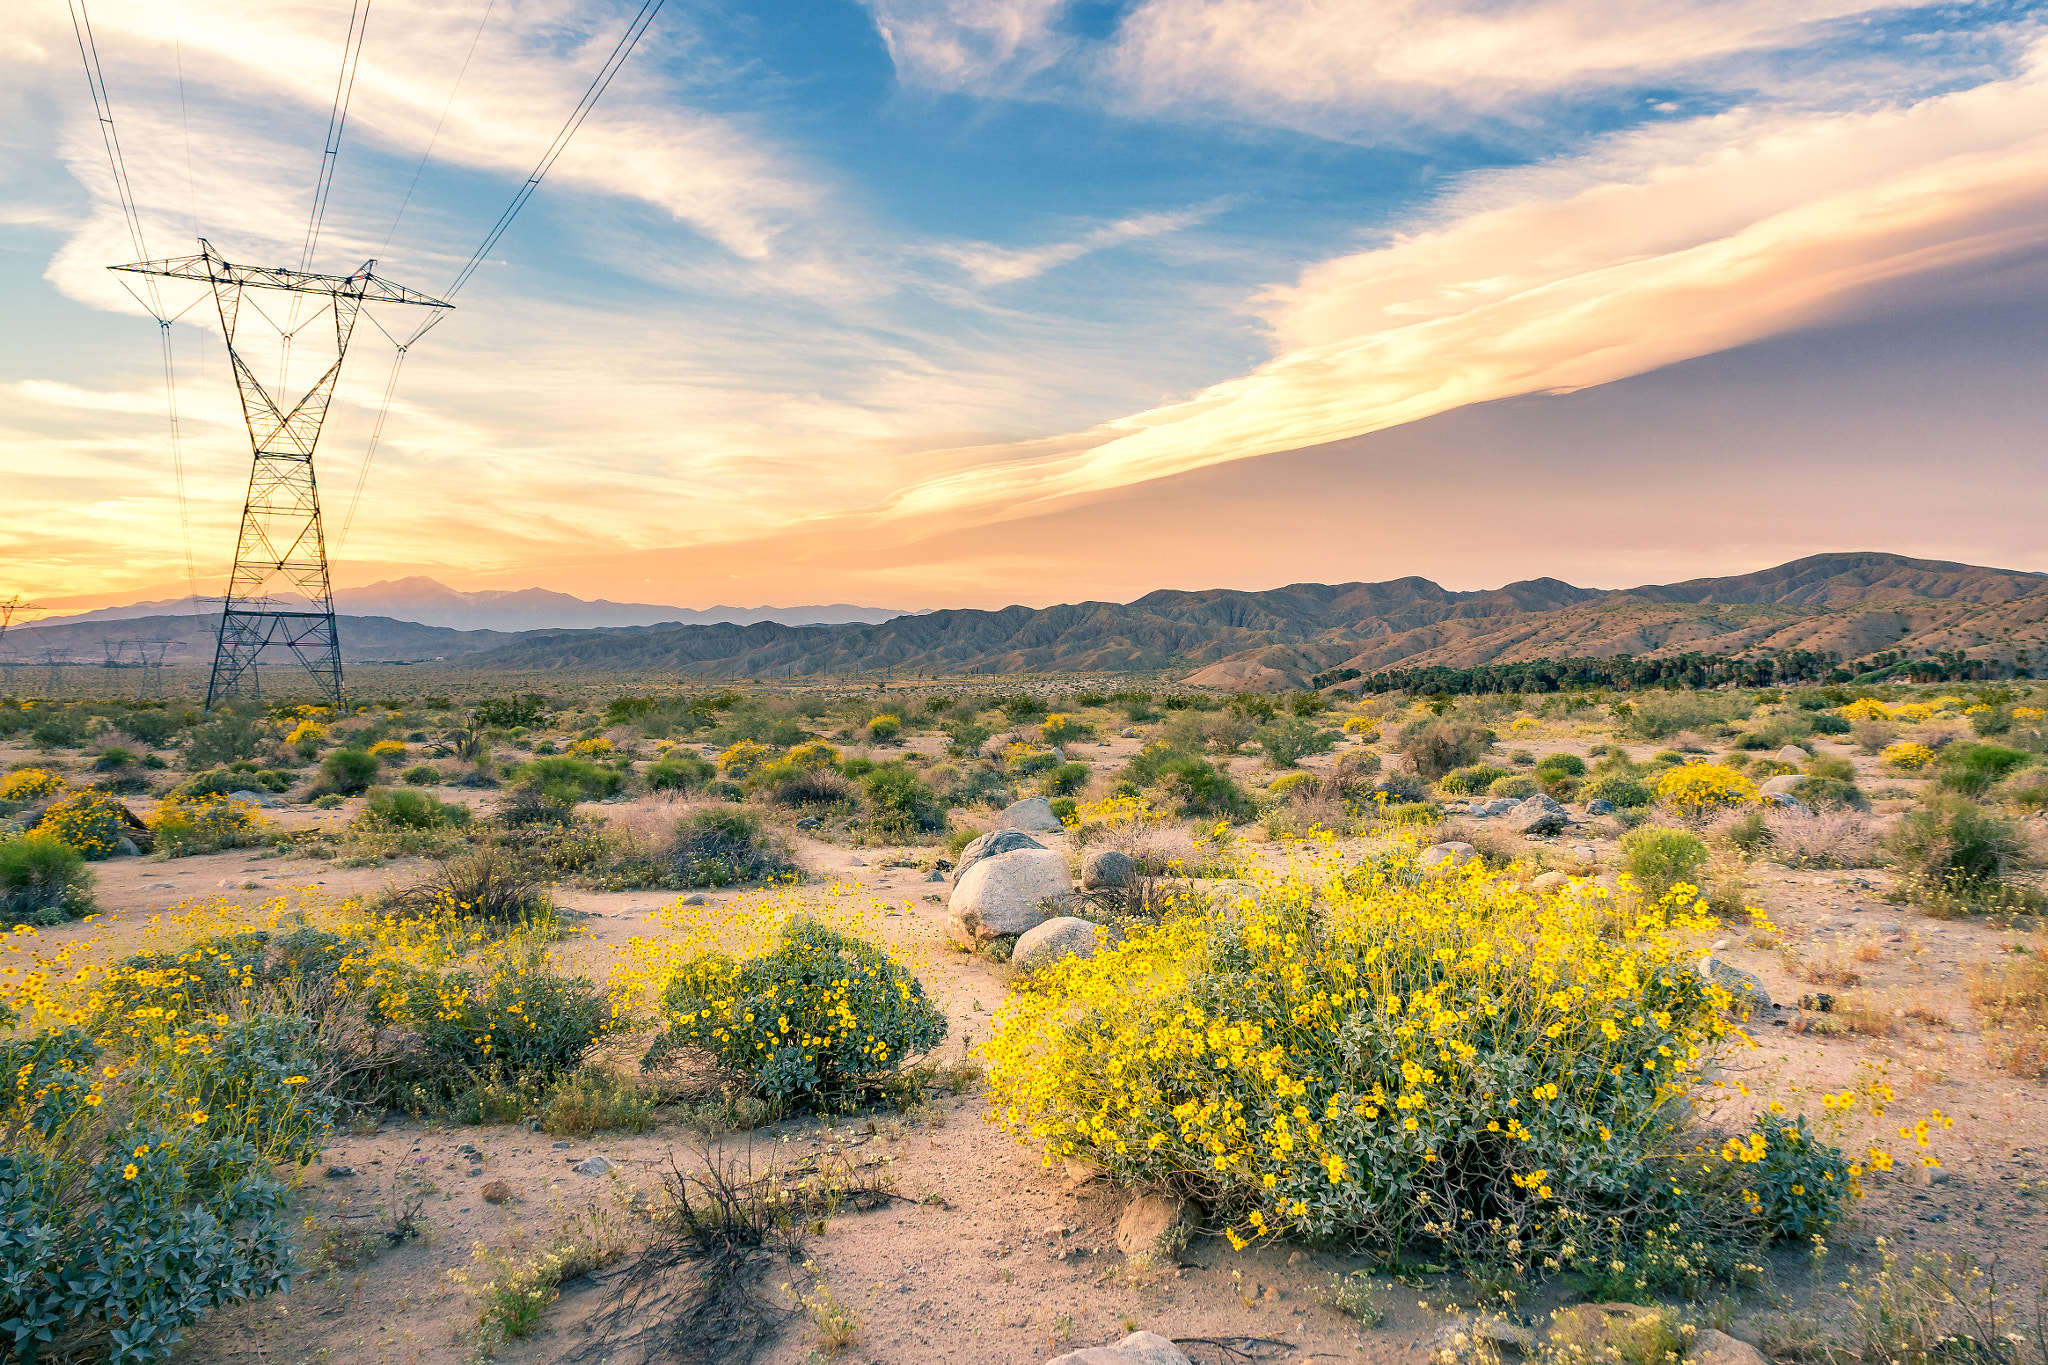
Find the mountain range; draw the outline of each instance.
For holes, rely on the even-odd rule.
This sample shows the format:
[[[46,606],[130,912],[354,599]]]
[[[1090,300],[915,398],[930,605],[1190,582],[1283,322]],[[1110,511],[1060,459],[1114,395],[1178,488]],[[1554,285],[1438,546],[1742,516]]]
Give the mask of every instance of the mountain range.
[[[774,621],[636,625],[577,629],[463,630],[374,616],[340,618],[345,660],[445,662],[470,670],[597,672],[719,680],[800,678],[878,670],[939,675],[1051,672],[1172,672],[1194,685],[1262,689],[1292,688],[1329,669],[1479,665],[1562,657],[1699,653],[1753,655],[1796,649],[1836,652],[1849,661],[1881,651],[1962,651],[1972,657],[2033,667],[2048,663],[2048,575],[1872,552],[1819,554],[1759,572],[1618,590],[1587,589],[1545,577],[1482,591],[1451,591],[1418,576],[1377,583],[1297,584],[1270,590],[1159,590],[1131,602],[923,612],[872,622],[793,626]],[[9,632],[7,653],[31,658],[48,648],[95,658],[107,640],[150,634],[187,641],[182,659],[201,663],[212,655],[212,621],[203,616],[48,623]]]
[[[745,608],[720,605],[701,610],[661,605],[590,600],[539,588],[463,592],[422,575],[335,591],[336,611],[359,617],[380,617],[459,630],[512,632],[543,628],[578,628],[681,624],[776,622],[791,625],[879,622],[909,613],[896,609],[840,604]],[[175,616],[218,616],[218,604],[181,597],[111,607],[44,619],[43,626]],[[278,600],[299,603],[305,600],[288,594]]]

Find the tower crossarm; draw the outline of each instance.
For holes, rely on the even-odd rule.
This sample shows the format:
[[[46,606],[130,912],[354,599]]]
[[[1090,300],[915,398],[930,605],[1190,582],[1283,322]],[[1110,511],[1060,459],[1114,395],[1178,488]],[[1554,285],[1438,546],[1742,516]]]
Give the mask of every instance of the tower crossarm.
[[[281,267],[265,267],[228,263],[202,239],[203,250],[195,255],[151,260],[107,267],[112,270],[190,280],[219,286],[228,285],[356,297],[365,302],[405,304],[453,310],[452,304],[374,275],[374,261],[366,262],[361,270],[349,275],[322,274]]]

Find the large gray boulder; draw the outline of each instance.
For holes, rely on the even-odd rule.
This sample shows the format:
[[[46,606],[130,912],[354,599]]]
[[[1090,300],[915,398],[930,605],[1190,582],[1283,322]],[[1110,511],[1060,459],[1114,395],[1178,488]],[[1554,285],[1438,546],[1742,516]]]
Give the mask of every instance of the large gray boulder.
[[[1457,868],[1479,856],[1475,847],[1467,842],[1451,841],[1427,847],[1417,857],[1417,865],[1427,871],[1448,870]]]
[[[1065,827],[1052,810],[1049,800],[1043,797],[1029,797],[1014,803],[1001,812],[997,821],[998,829],[1040,832],[1061,832]]]
[[[1777,774],[1761,783],[1760,792],[1765,796],[1794,794],[1807,779],[1804,774]]]
[[[1169,1340],[1147,1331],[1138,1331],[1130,1334],[1113,1346],[1088,1347],[1052,1358],[1046,1365],[1191,1365],[1190,1358]]]
[[[1020,849],[1044,849],[1044,845],[1030,835],[1014,830],[998,830],[982,834],[971,841],[962,849],[953,872],[952,880],[956,886],[968,869],[981,859]]]
[[[1112,849],[1101,849],[1089,852],[1083,859],[1081,878],[1082,889],[1090,891],[1127,889],[1137,881],[1137,868],[1135,862],[1125,853]]]
[[[1561,805],[1547,795],[1539,794],[1528,798],[1500,817],[1511,832],[1527,835],[1548,835],[1560,832],[1569,826],[1570,818]]]
[[[952,892],[949,919],[954,932],[967,941],[984,941],[1008,935],[1020,935],[1044,921],[1044,904],[1066,894],[1071,888],[1065,855],[1052,850],[1025,848],[979,859],[960,880]]]
[[[1780,749],[1774,756],[1775,761],[1796,766],[1803,764],[1808,761],[1809,756],[1806,751],[1795,745],[1787,744]]]
[[[1097,949],[1097,926],[1090,921],[1072,916],[1062,916],[1045,920],[1024,932],[1015,943],[1010,961],[1017,970],[1028,974],[1068,957],[1091,958]]]

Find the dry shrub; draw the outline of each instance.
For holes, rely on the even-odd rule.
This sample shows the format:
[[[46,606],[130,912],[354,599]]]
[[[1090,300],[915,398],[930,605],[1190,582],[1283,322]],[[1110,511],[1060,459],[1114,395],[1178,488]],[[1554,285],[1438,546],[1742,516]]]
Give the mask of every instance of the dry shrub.
[[[1900,731],[1898,726],[1888,721],[1864,720],[1853,723],[1851,730],[1852,740],[1861,752],[1867,755],[1874,756],[1896,741]]]
[[[1987,1038],[1987,1054],[1992,1064],[2015,1075],[2035,1080],[2048,1075],[2048,961],[2028,953],[2001,965],[1974,964],[1968,977],[1969,999],[1998,1034]]]
[[[1859,985],[1863,978],[1850,964],[1850,955],[1839,942],[1823,946],[1814,956],[1805,956],[1786,949],[1780,957],[1786,972],[1797,979],[1818,985],[1849,986]]]
[[[1818,868],[1871,867],[1877,865],[1881,854],[1880,832],[1874,819],[1858,812],[1841,809],[1804,813],[1793,809],[1775,807],[1762,814],[1772,859],[1788,866]]]

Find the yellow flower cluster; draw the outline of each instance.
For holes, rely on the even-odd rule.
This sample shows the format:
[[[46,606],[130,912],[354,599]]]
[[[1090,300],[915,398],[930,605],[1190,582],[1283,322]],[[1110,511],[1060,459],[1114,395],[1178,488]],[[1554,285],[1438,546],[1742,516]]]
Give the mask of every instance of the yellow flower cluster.
[[[63,780],[47,770],[36,768],[26,768],[17,771],[0,780],[0,800],[15,801],[33,801],[62,790]]]
[[[1655,787],[1657,797],[1688,822],[1702,823],[1720,811],[1756,802],[1759,798],[1758,787],[1747,776],[1725,765],[1698,763],[1671,769],[1659,778]]]
[[[1900,772],[1913,772],[1922,770],[1934,762],[1936,754],[1929,746],[1912,742],[1900,742],[1886,747],[1880,756],[1880,761],[1886,768]]]
[[[114,853],[126,835],[122,804],[102,792],[88,790],[79,792],[51,806],[37,827],[38,833],[54,837],[93,860],[106,858]]]
[[[1423,1208],[1526,1202],[1528,1193],[1590,1182],[1654,1183],[1700,1069],[1722,1044],[1743,1039],[1726,993],[1695,971],[1696,943],[1716,922],[1678,894],[1661,903],[1538,894],[1482,871],[1433,879],[1402,854],[1342,871],[1321,883],[1293,876],[1218,914],[1176,916],[1087,961],[1070,960],[1038,975],[1007,1004],[983,1053],[991,1065],[991,1117],[1047,1156],[1093,1161],[1134,1182],[1201,1186],[1257,1235],[1291,1225],[1320,1235],[1359,1230],[1398,1241]]]
[[[1887,720],[1892,718],[1892,710],[1884,703],[1874,698],[1861,698],[1846,704],[1837,709],[1842,717],[1851,721],[1866,720]]]

